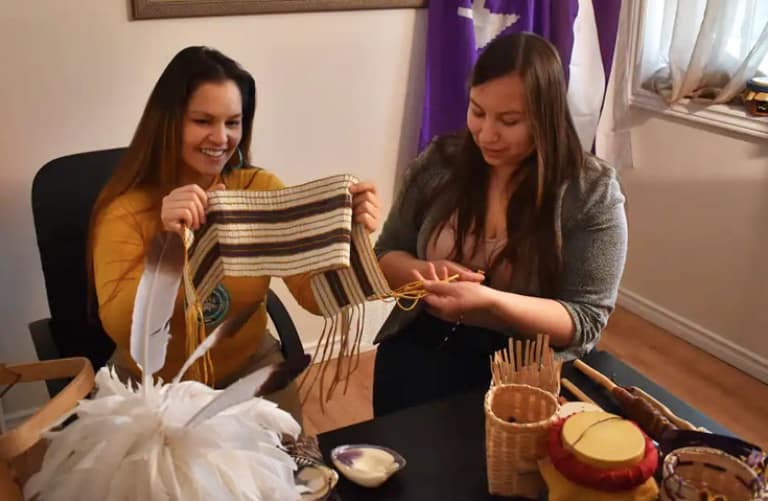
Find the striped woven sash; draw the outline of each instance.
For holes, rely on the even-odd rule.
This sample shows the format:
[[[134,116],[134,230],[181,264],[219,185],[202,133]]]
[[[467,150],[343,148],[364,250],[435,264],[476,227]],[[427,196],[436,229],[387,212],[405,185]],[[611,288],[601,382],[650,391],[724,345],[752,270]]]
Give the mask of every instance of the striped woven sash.
[[[188,350],[193,350],[205,337],[200,306],[224,276],[288,276],[311,272],[310,282],[313,294],[326,323],[317,346],[315,361],[325,364],[332,358],[345,358],[358,352],[363,325],[363,305],[367,300],[388,297],[391,291],[380,269],[367,232],[363,226],[352,222],[352,197],[348,188],[358,180],[351,175],[338,175],[274,191],[217,191],[209,193],[206,223],[194,235],[188,230],[186,237],[188,263],[185,269],[185,285],[187,312]],[[212,371],[209,357],[194,375],[199,379],[208,380]],[[339,379],[338,371],[333,382]]]
[[[189,261],[194,285],[199,297],[206,298],[224,276],[285,276],[348,267],[350,263],[350,245],[352,230],[352,197],[347,188],[357,180],[350,175],[339,175],[292,187],[270,191],[216,191],[210,193],[206,224],[195,233],[195,240],[189,251]]]

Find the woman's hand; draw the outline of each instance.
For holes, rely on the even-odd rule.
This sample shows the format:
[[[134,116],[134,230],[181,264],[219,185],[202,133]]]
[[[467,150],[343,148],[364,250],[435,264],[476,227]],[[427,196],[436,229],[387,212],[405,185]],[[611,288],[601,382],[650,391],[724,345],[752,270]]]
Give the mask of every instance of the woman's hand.
[[[380,207],[381,205],[374,184],[367,182],[361,182],[350,186],[350,191],[353,196],[353,221],[357,223],[363,224],[369,233],[375,232],[380,225]]]
[[[175,189],[163,198],[161,210],[161,220],[165,231],[181,233],[185,226],[196,231],[201,225],[205,224],[205,213],[208,203],[207,193],[197,184],[190,184]],[[211,189],[218,190],[225,189],[224,184],[218,184]]]
[[[482,316],[488,309],[492,303],[492,289],[476,281],[460,281],[450,282],[431,280],[416,272],[422,281],[427,294],[422,300],[428,305],[429,312],[437,317],[449,322],[475,323],[468,319]]]
[[[450,276],[458,275],[458,281],[463,281],[481,283],[485,280],[485,275],[480,272],[475,272],[464,266],[455,262],[448,260],[436,260],[434,261],[425,261],[423,266],[419,269],[414,269],[412,273],[415,279],[423,281],[425,280],[430,281],[447,280]]]

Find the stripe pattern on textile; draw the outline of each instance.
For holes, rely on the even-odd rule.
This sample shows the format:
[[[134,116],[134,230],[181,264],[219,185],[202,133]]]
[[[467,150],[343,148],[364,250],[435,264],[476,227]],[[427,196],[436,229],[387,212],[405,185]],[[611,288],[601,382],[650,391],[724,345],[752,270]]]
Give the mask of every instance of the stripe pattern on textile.
[[[224,276],[284,276],[349,267],[352,235],[352,198],[348,187],[357,181],[353,176],[344,174],[330,177],[291,187],[269,191],[215,191],[210,194],[206,223],[195,235],[195,241],[189,250],[192,281],[200,300],[206,298]]]
[[[388,284],[380,268],[367,232],[363,225],[354,224],[350,249],[350,266],[326,271],[313,275],[310,281],[314,296],[324,317],[328,318],[338,314],[346,307],[363,304],[367,300],[388,297],[391,292]]]

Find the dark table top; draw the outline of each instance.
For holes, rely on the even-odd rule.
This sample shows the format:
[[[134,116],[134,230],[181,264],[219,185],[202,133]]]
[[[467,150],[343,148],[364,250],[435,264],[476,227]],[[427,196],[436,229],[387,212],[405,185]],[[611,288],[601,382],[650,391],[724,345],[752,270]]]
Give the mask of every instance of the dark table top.
[[[328,455],[335,446],[346,444],[369,443],[393,448],[405,457],[408,465],[379,488],[369,489],[357,486],[341,476],[334,498],[344,501],[383,500],[464,500],[507,499],[488,495],[485,459],[485,428],[483,400],[486,388],[406,409],[365,422],[322,434],[318,439],[327,463],[332,464]],[[716,433],[732,435],[729,431],[606,352],[594,351],[584,358],[585,362],[623,386],[639,386],[666,405],[680,417]],[[605,391],[567,364],[563,368],[563,376],[569,379],[607,411],[620,413],[618,408]]]

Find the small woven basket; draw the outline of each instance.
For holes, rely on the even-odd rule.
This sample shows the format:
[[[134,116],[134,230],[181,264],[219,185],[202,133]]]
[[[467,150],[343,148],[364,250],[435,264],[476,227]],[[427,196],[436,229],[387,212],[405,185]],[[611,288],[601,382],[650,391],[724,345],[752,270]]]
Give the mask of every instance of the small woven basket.
[[[544,482],[538,470],[538,460],[547,455],[546,443],[548,430],[557,418],[558,403],[554,395],[538,388],[526,385],[496,385],[487,392],[485,399],[486,431],[486,452],[488,485],[489,493],[494,495],[536,498],[543,492]]]
[[[748,501],[764,499],[761,495],[763,488],[762,484],[756,473],[740,460],[717,449],[702,447],[683,447],[670,452],[666,457],[663,464],[661,495],[661,501],[669,501],[709,499],[707,495],[715,499],[726,499],[730,501]]]

